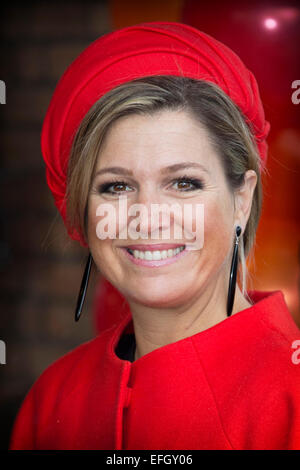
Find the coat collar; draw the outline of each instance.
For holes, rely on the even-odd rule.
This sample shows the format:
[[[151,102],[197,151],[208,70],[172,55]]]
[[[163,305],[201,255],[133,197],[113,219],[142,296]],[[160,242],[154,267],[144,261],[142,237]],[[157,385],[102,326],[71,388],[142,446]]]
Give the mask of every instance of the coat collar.
[[[265,327],[278,332],[291,344],[295,339],[299,339],[300,335],[300,330],[290,312],[287,305],[282,291],[261,291],[249,290],[248,295],[253,303],[251,307],[245,309],[229,317],[215,325],[190,337],[185,338],[159,348],[143,356],[134,362],[133,365],[138,364],[151,357],[151,355],[156,357],[161,354],[169,350],[170,346],[181,346],[191,338],[200,342],[202,337],[206,339],[210,335],[214,335],[217,329],[229,329],[233,326],[237,327],[236,321],[243,330],[247,325],[247,319],[253,318],[259,322],[263,322]],[[134,333],[134,327],[131,313],[129,312],[118,325],[111,328],[111,337],[109,343],[109,355],[114,364],[120,364],[127,362],[119,358],[115,353],[115,349],[122,335],[129,333]]]

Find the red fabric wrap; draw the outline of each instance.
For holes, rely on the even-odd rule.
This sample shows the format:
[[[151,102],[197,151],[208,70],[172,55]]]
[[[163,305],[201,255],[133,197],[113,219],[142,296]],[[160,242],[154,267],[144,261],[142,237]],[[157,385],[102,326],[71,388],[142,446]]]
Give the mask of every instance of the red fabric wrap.
[[[56,206],[66,224],[66,211],[65,200],[67,167],[72,142],[81,121],[92,105],[107,92],[121,84],[141,77],[157,75],[170,75],[190,77],[216,83],[238,105],[246,120],[252,124],[261,160],[261,167],[265,165],[267,156],[267,146],[266,139],[271,125],[266,121],[255,77],[232,50],[212,37],[188,25],[172,22],[152,22],[139,24],[114,31],[99,38],[83,51],[79,56],[67,69],[61,78],[55,90],[45,117],[41,138],[42,152],[46,165],[47,182],[53,194]],[[82,246],[87,246],[81,235],[70,227],[67,227],[70,238],[80,241]]]

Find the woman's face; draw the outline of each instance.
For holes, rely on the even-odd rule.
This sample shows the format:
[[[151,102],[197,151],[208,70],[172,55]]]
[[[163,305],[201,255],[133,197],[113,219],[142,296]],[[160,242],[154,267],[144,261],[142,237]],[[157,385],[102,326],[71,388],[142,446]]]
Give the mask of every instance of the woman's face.
[[[128,300],[150,307],[173,307],[183,305],[206,289],[222,282],[227,289],[234,235],[235,222],[233,197],[227,185],[219,158],[209,141],[206,132],[199,123],[183,111],[164,111],[151,116],[134,115],[121,118],[112,126],[106,137],[98,157],[88,203],[88,244],[94,261],[99,270]],[[151,222],[151,204],[177,204],[184,211],[184,204],[196,208],[196,204],[202,204],[204,209],[204,227],[197,226],[196,211],[192,210],[186,217],[171,216],[168,223],[160,217],[158,223]],[[103,239],[99,238],[99,222],[104,219],[96,212],[106,203],[116,215],[115,237]],[[145,245],[168,244],[187,245],[185,250],[174,256],[174,252],[167,252],[172,256],[165,259],[166,253],[160,255],[164,260],[156,262],[147,261]],[[204,238],[202,248],[191,248],[191,239],[185,237],[184,226],[188,223],[193,230],[203,231]],[[127,201],[127,212],[133,204],[142,204],[147,213],[137,212],[134,216],[119,212],[119,197]],[[135,244],[143,245],[140,256],[145,259],[135,259],[126,249]],[[131,239],[129,227],[133,220],[142,222],[135,227],[140,239]],[[182,225],[182,239],[174,235],[174,225]],[[165,168],[176,164],[187,164],[185,168],[177,169],[167,172]],[[163,239],[163,233],[169,229],[170,239]],[[123,170],[107,171],[103,170],[117,166]],[[120,238],[124,231],[127,227],[127,238]],[[159,251],[167,251],[168,247],[159,246]],[[124,217],[119,225],[119,215]]]

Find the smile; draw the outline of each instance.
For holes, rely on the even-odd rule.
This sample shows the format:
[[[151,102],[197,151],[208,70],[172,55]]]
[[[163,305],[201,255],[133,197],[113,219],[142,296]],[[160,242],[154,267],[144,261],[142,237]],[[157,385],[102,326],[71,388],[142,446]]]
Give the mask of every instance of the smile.
[[[185,254],[186,254],[185,246],[182,246],[171,249],[171,248],[164,250],[153,250],[155,249],[147,250],[148,249],[143,250],[131,249],[126,247],[122,249],[125,254],[130,261],[139,266],[156,267],[164,266],[175,262]]]

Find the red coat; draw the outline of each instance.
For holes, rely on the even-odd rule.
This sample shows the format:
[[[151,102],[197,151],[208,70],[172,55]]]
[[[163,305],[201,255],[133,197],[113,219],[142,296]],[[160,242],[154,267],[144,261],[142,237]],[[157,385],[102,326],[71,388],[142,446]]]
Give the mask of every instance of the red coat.
[[[32,387],[25,398],[14,425],[10,449],[102,449],[106,450],[125,449],[135,450],[251,449],[300,449],[300,363],[295,341],[300,339],[300,332],[287,308],[282,292],[261,292],[253,291],[249,293],[255,304],[208,329],[189,337],[156,349],[133,362],[121,359],[114,352],[122,333],[134,331],[130,314],[118,323],[59,359],[45,370]]]

